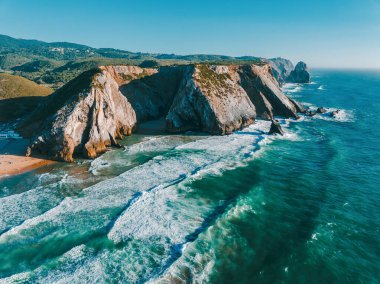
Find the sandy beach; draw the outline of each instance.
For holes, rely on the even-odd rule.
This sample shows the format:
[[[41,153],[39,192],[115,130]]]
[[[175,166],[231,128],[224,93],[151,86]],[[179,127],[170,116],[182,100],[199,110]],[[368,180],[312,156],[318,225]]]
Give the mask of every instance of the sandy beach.
[[[26,157],[25,152],[26,146],[28,142],[26,139],[8,139],[6,140],[0,140],[0,178],[5,176],[18,174],[33,170],[39,167],[54,163],[54,161],[33,157]]]

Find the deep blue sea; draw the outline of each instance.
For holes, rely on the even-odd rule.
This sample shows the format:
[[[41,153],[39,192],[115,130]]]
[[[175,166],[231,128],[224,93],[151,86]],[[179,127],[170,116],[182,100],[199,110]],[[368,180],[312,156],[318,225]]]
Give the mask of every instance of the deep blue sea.
[[[0,283],[298,283],[380,283],[380,132],[378,127],[380,108],[380,71],[351,71],[313,70],[311,84],[285,86],[284,90],[288,95],[312,108],[323,106],[329,110],[340,109],[339,115],[332,119],[328,114],[302,118],[298,121],[281,120],[286,133],[283,137],[270,137],[262,133],[268,130],[269,123],[261,121],[230,136],[213,137],[194,134],[159,136],[134,135],[123,141],[125,148],[111,151],[92,161],[79,160],[74,164],[56,164],[17,176],[0,179]]]

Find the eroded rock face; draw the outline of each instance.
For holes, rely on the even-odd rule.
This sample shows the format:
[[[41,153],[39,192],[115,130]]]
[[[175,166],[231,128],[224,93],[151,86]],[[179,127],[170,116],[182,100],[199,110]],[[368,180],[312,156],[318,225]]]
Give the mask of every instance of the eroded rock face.
[[[269,64],[263,65],[245,65],[240,67],[238,71],[241,84],[256,107],[257,111],[257,115],[264,119],[271,119],[275,116],[291,117],[296,118],[298,117],[297,112],[297,107],[294,102],[287,97],[281,90],[279,85],[273,75],[271,68]]]
[[[202,64],[160,67],[159,69],[145,68],[134,66],[106,66],[84,73],[53,94],[45,105],[38,109],[25,124],[34,134],[28,154],[42,154],[58,160],[72,161],[75,155],[93,158],[102,153],[110,146],[119,146],[117,139],[121,139],[125,135],[130,135],[137,124],[154,121],[166,121],[166,131],[178,133],[190,130],[206,132],[211,134],[224,135],[252,124],[257,116],[270,120],[277,116],[297,118],[297,112],[305,111],[300,105],[283,94],[269,64],[262,63],[255,65],[212,65]]]
[[[91,85],[71,90],[73,94],[66,94],[58,92],[51,98],[58,100],[58,97],[67,95],[68,99],[60,106],[55,114],[47,118],[43,123],[42,130],[38,130],[38,136],[35,138],[30,146],[30,154],[36,154],[41,153],[58,160],[69,161],[73,161],[73,155],[76,154],[90,158],[94,158],[99,154],[105,152],[107,147],[112,145],[117,146],[118,144],[117,139],[121,139],[125,135],[130,135],[136,123],[136,117],[135,112],[125,96],[123,96],[119,90],[119,85],[115,79],[115,75],[110,70],[116,72],[118,68],[101,68],[91,77]]]
[[[186,67],[177,93],[166,118],[167,124],[167,130],[171,132],[181,132],[189,130],[198,130],[208,132],[212,134],[227,134],[247,126],[253,122],[256,116],[255,108],[244,90],[232,77],[235,72],[232,67],[225,66],[192,65]]]
[[[310,83],[310,74],[308,71],[307,64],[301,61],[302,62],[297,63],[296,67],[295,68],[286,79],[287,82],[292,83]]]
[[[290,60],[279,57],[275,58],[269,59],[269,63],[272,68],[274,77],[275,77],[279,84],[281,85],[286,82],[287,78],[294,69],[294,65],[293,64]]]

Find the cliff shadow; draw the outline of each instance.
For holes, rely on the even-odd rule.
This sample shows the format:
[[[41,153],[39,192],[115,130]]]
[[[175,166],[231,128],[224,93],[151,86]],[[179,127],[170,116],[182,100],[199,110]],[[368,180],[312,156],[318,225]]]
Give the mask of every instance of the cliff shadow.
[[[121,84],[118,90],[128,99],[136,113],[137,119],[137,128],[141,131],[156,132],[165,130],[165,118],[173,102],[174,98],[178,91],[183,76],[183,66],[177,66],[173,68],[173,66],[163,66],[165,67],[160,67],[159,72],[152,75],[136,79],[126,84]]]

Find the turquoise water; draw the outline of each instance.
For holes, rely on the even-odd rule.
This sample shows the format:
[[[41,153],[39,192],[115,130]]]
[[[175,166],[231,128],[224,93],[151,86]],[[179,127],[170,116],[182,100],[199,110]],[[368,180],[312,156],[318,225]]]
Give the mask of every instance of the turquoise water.
[[[380,106],[380,72],[360,71],[313,71],[313,84],[286,86],[285,91],[298,101],[343,110],[336,119],[321,115],[296,121],[281,121],[286,131],[285,137],[268,137],[261,132],[268,130],[268,123],[262,122],[229,136],[213,137],[191,134],[183,136],[133,136],[124,141],[125,149],[114,150],[93,161],[80,161],[76,164],[54,165],[21,175],[0,180],[0,283],[145,283],[351,283],[380,283],[380,211],[380,135],[376,125]]]

